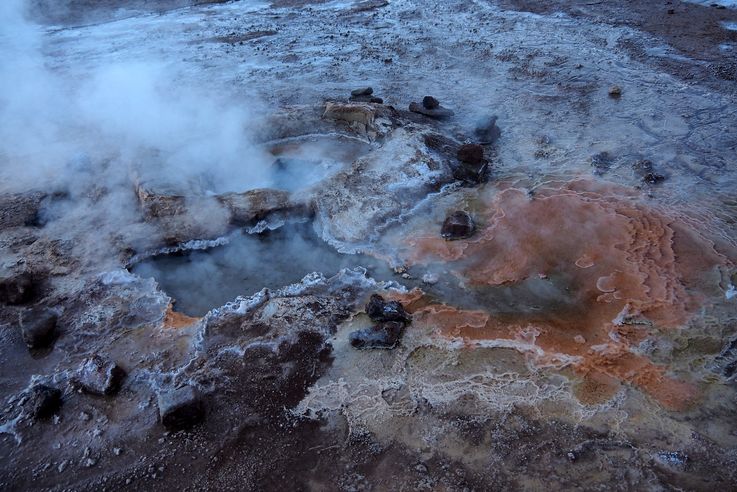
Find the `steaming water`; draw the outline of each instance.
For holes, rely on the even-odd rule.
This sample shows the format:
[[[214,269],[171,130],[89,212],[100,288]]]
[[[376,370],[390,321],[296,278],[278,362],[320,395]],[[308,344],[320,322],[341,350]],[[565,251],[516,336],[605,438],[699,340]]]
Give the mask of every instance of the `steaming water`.
[[[274,289],[299,282],[308,273],[319,272],[331,277],[343,268],[365,267],[370,275],[378,279],[391,279],[392,273],[386,264],[373,258],[362,255],[342,255],[318,239],[308,224],[297,225],[291,224],[261,235],[238,232],[230,236],[228,244],[203,251],[186,251],[173,255],[157,255],[132,266],[132,272],[142,277],[154,277],[159,284],[175,301],[175,310],[191,316],[201,316],[213,309],[233,300],[238,296],[246,296],[254,294],[263,288]]]

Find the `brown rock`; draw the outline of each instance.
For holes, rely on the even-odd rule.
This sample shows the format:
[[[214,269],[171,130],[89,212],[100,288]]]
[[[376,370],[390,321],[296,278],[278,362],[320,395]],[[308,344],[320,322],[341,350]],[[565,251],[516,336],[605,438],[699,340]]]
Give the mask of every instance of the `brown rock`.
[[[482,163],[484,160],[484,150],[482,146],[477,144],[465,144],[460,147],[458,151],[457,156],[459,160],[465,163],[477,165]]]

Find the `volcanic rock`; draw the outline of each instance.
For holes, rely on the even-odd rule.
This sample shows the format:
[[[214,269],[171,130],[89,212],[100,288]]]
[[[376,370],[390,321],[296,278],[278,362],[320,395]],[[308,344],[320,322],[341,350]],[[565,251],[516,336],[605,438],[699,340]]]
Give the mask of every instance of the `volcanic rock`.
[[[116,363],[98,355],[94,355],[84,360],[80,366],[77,375],[77,382],[85,392],[97,395],[113,395],[118,392],[126,375],[125,371]]]
[[[400,302],[396,301],[385,301],[383,297],[377,294],[373,294],[365,307],[365,311],[372,320],[378,322],[397,321],[407,323],[411,323],[411,316],[404,308]]]
[[[454,112],[446,108],[439,106],[434,109],[430,109],[426,108],[421,104],[415,102],[411,102],[409,106],[409,111],[427,116],[433,118],[437,119],[441,119],[448,118],[454,115]]]
[[[204,403],[198,391],[191,386],[188,385],[177,388],[163,391],[158,395],[158,404],[161,423],[169,429],[176,430],[190,428],[203,420],[205,415],[205,408]]]
[[[349,336],[350,343],[354,348],[361,349],[391,349],[396,347],[403,332],[405,324],[399,321],[387,321],[371,327],[352,332]]]
[[[370,87],[364,87],[366,88],[361,88],[355,89],[351,91],[351,96],[369,96],[373,94],[373,89]]]
[[[477,121],[474,131],[474,133],[480,144],[487,145],[495,143],[501,137],[501,130],[496,124],[498,117],[494,115],[495,116],[490,116],[484,117]]]
[[[474,234],[476,227],[472,218],[466,211],[456,211],[446,218],[441,229],[441,236],[447,240],[455,240],[468,238]]]
[[[476,165],[481,164],[484,160],[484,151],[482,146],[477,144],[463,144],[457,152],[457,156],[459,160],[465,163]]]
[[[57,314],[48,308],[35,308],[26,311],[21,315],[20,326],[23,339],[29,349],[37,349],[49,346],[54,339],[57,321]]]
[[[58,411],[62,404],[62,392],[56,388],[41,384],[36,384],[30,389],[27,400],[24,405],[24,411],[30,416],[35,419],[42,419],[50,417]]]
[[[440,104],[438,100],[432,96],[425,96],[422,101],[422,103],[423,107],[429,110],[432,110],[437,108],[441,105]]]
[[[26,272],[22,273],[0,278],[0,302],[13,305],[28,303],[33,297],[34,293],[34,285],[32,276]]]

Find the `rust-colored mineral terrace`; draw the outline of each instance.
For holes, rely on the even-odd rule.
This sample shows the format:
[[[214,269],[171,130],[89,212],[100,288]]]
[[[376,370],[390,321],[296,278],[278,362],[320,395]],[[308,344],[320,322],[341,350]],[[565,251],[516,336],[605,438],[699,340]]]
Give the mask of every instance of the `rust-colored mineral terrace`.
[[[622,382],[637,386],[670,410],[685,409],[699,394],[694,384],[668,376],[668,368],[659,366],[634,350],[640,342],[662,330],[683,328],[691,315],[713,295],[719,282],[719,268],[729,264],[729,260],[715,250],[714,244],[680,219],[643,204],[638,194],[626,188],[580,180],[538,189],[534,194],[515,188],[503,189],[482,203],[477,234],[468,240],[444,241],[435,230],[408,238],[406,256],[409,265],[444,263],[471,289],[490,289],[513,285],[521,286],[532,278],[554,283],[565,299],[556,298],[530,309],[471,311],[433,303],[414,291],[404,297],[417,322],[432,327],[440,336],[464,340],[468,346],[513,346],[528,353],[536,364],[557,367],[571,366],[585,379],[578,391],[582,402],[598,402],[612,396]]]

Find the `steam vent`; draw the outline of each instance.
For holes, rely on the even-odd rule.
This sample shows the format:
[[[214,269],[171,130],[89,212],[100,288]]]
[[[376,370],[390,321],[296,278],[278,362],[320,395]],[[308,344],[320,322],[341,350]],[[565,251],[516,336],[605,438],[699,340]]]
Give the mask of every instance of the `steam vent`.
[[[737,491],[737,2],[729,0],[607,1],[568,0],[2,0],[0,12],[0,491],[476,491]]]

